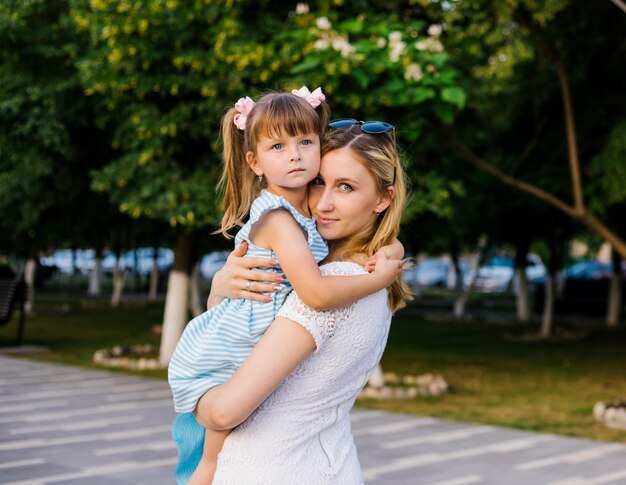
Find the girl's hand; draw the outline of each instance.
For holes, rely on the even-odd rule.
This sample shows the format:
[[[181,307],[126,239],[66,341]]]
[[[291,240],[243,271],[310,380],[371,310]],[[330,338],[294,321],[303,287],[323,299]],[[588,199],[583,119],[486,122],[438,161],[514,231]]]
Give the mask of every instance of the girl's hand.
[[[394,259],[399,260],[403,259],[405,254],[404,247],[401,242],[396,238],[390,245],[384,246],[377,251],[371,258],[366,261],[364,265],[364,269],[369,272],[374,271],[376,264],[377,259],[379,254],[383,252],[387,255],[388,259]]]
[[[377,254],[375,267],[373,274],[379,275],[386,283],[386,286],[390,286],[398,277],[400,275],[403,268],[403,261],[399,259],[389,259],[389,256],[387,252],[381,249]]]
[[[207,302],[207,309],[219,304],[225,298],[240,298],[262,302],[272,302],[272,297],[261,293],[272,293],[280,290],[280,284],[284,282],[284,278],[280,275],[263,271],[256,271],[255,268],[270,267],[276,267],[278,263],[269,258],[251,257],[244,257],[248,248],[246,241],[230,253],[223,268],[216,273],[212,280],[211,289]]]
[[[373,272],[376,266],[377,259],[379,254],[380,250],[376,253],[364,263],[364,269],[368,272]]]

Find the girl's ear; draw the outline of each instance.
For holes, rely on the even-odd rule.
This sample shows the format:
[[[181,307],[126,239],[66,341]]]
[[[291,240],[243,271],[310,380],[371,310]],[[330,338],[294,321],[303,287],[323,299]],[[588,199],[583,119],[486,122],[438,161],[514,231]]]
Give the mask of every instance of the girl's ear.
[[[249,150],[246,154],[246,160],[248,164],[253,171],[257,176],[261,176],[263,175],[263,171],[262,170],[259,166],[256,158],[253,152]]]
[[[380,213],[387,209],[391,203],[392,200],[395,196],[395,188],[389,185],[379,197],[376,207],[376,213]]]

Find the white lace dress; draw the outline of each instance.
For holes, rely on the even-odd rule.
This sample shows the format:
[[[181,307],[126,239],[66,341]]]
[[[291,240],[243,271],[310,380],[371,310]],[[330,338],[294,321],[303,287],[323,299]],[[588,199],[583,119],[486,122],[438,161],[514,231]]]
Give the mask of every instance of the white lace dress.
[[[229,435],[218,458],[218,465],[213,485],[343,485],[362,484],[363,480],[349,421],[349,412],[357,396],[380,360],[386,343],[391,319],[386,290],[382,290],[344,308],[327,311],[316,311],[306,306],[293,291],[288,297],[277,315],[297,322],[308,330],[316,341],[317,347],[252,415]],[[322,274],[343,275],[365,274],[361,266],[349,262],[331,262],[320,267]]]

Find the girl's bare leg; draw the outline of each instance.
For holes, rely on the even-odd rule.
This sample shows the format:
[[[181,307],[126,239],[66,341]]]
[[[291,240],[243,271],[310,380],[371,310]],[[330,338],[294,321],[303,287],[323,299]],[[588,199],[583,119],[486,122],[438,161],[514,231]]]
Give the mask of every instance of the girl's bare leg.
[[[224,441],[231,430],[216,431],[212,430],[206,430],[204,444],[203,454],[198,466],[189,480],[188,485],[211,485],[217,466],[217,457],[222,448]]]

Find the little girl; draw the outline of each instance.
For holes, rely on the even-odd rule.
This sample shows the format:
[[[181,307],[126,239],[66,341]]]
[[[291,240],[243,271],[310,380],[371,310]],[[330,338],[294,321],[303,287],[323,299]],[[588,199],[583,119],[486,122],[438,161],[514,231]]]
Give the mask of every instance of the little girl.
[[[229,431],[206,431],[204,435],[204,451],[197,467],[198,445],[198,426],[193,414],[199,398],[214,386],[224,383],[239,367],[274,319],[286,296],[293,287],[305,304],[319,310],[342,307],[388,286],[394,281],[399,271],[397,262],[379,258],[373,273],[355,276],[322,276],[317,264],[328,255],[327,246],[317,231],[307,204],[307,186],[318,174],[320,166],[320,140],[328,122],[328,109],[320,87],[311,93],[305,86],[290,93],[268,93],[255,102],[248,97],[240,99],[225,116],[222,124],[224,171],[221,184],[224,188],[225,210],[220,231],[228,237],[227,231],[237,226],[243,226],[236,235],[235,246],[246,240],[250,248],[246,255],[273,258],[277,264],[268,271],[284,273],[286,280],[268,303],[239,299],[228,299],[190,322],[177,345],[169,366],[169,381],[173,394],[177,416],[173,424],[173,436],[179,449],[179,464],[176,474],[178,483],[211,484],[219,452]],[[249,212],[249,218],[245,226],[241,222]]]

